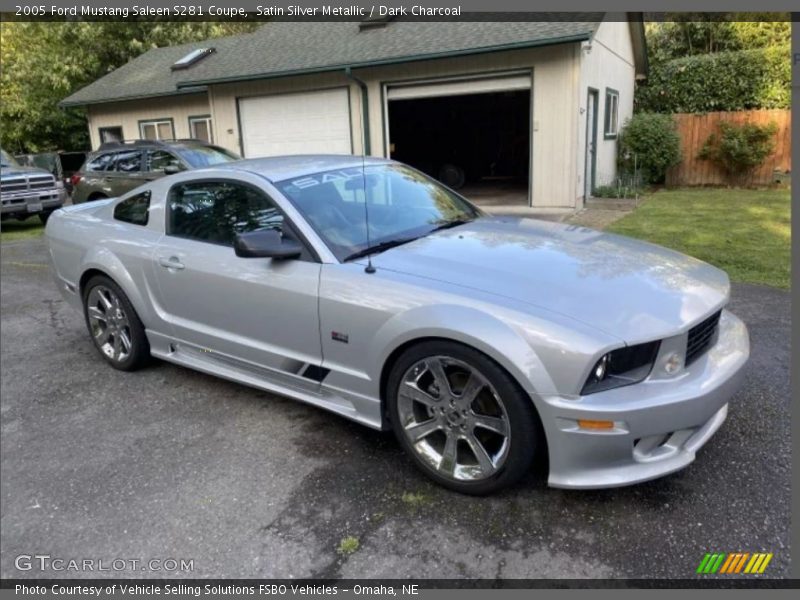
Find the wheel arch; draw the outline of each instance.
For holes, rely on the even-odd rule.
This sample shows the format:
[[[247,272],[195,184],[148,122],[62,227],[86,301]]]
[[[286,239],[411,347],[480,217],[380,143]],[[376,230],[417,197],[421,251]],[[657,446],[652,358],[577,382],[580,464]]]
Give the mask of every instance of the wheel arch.
[[[380,403],[381,417],[383,429],[391,429],[388,411],[388,381],[393,368],[399,359],[406,350],[427,342],[447,342],[459,344],[477,352],[496,364],[499,368],[505,371],[522,392],[530,397],[534,415],[536,419],[537,437],[537,451],[534,469],[546,479],[550,462],[550,450],[549,439],[543,418],[543,413],[539,406],[539,401],[536,393],[531,391],[530,385],[524,385],[517,374],[506,366],[503,361],[497,359],[497,353],[484,351],[475,344],[466,343],[460,339],[456,340],[451,337],[441,336],[428,336],[409,339],[393,349],[387,358],[382,368],[380,378]]]
[[[81,275],[79,281],[78,288],[81,299],[83,300],[85,293],[85,289],[86,285],[90,279],[96,276],[103,276],[113,279],[109,274],[98,268],[92,267],[85,270]]]
[[[483,354],[504,369],[524,392],[531,397],[535,408],[540,412],[537,405],[539,391],[551,389],[552,383],[544,366],[534,350],[521,334],[496,317],[472,308],[460,306],[439,306],[435,307],[422,307],[397,315],[385,324],[376,336],[376,343],[385,343],[380,351],[376,346],[372,355],[378,357],[377,364],[373,372],[378,374],[379,392],[382,414],[385,415],[387,392],[386,386],[391,370],[404,351],[413,346],[428,341],[446,341],[461,344]],[[415,323],[414,329],[408,329],[409,322]]]
[[[107,249],[96,248],[88,252],[84,258],[78,283],[78,290],[81,302],[83,304],[85,293],[85,287],[91,278],[96,275],[101,275],[108,278],[121,288],[131,304],[141,322],[147,327],[147,323],[152,321],[142,292],[136,284],[131,275],[120,259]]]

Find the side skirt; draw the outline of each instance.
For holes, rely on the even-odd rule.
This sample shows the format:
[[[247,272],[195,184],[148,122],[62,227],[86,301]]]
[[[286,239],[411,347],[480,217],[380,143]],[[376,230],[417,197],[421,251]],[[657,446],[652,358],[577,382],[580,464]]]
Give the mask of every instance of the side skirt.
[[[381,413],[379,400],[328,388],[319,382],[320,368],[312,365],[301,369],[302,375],[278,371],[267,367],[251,364],[233,357],[212,351],[148,330],[147,335],[152,355],[166,361],[214,376],[307,403],[332,412],[375,429],[382,429]]]

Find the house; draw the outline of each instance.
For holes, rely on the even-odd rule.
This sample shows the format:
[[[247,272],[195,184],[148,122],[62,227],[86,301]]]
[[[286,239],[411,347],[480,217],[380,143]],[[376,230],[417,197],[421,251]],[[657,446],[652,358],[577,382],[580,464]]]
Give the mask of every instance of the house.
[[[616,140],[620,127],[632,113],[635,80],[646,76],[646,51],[641,13],[615,15],[595,13],[572,16],[570,21],[504,22],[412,22],[397,20],[350,22],[268,22],[253,33],[151,50],[66,98],[60,105],[85,107],[93,147],[112,139],[197,137],[208,140],[248,157],[303,153],[348,153],[389,156],[418,167],[474,197],[504,198],[540,209],[575,210],[595,187],[613,180],[616,172]]]

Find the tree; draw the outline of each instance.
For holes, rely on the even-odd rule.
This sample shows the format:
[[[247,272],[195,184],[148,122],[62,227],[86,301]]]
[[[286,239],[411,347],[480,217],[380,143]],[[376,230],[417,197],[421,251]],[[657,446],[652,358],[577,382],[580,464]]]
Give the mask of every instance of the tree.
[[[57,105],[60,100],[141,54],[153,48],[252,31],[259,24],[251,23],[184,22],[72,22],[1,22],[0,27],[0,95],[0,145],[12,153],[85,148],[89,145],[85,119],[82,110],[74,108],[62,110]]]
[[[791,22],[789,15],[769,13],[728,14],[723,18],[713,15],[687,13],[666,15],[667,21],[649,22],[646,26],[650,71],[647,81],[637,86],[635,101],[638,110],[658,112],[689,112],[722,111],[764,108],[788,108],[791,94],[790,42]]]
[[[646,34],[650,61],[656,65],[662,62],[695,55],[765,48],[789,43],[791,32],[791,20],[789,14],[777,13],[748,13],[744,15],[733,13],[726,13],[724,17],[706,13],[671,13],[664,16],[669,20],[646,23]],[[738,21],[739,17],[746,20]]]

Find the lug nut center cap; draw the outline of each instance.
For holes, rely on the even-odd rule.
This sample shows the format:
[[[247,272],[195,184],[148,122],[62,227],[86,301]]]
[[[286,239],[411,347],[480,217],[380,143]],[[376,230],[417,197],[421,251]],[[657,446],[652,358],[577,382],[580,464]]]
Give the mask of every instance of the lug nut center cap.
[[[459,426],[463,424],[465,420],[462,414],[457,410],[450,410],[445,413],[445,417],[449,425],[454,426]]]

